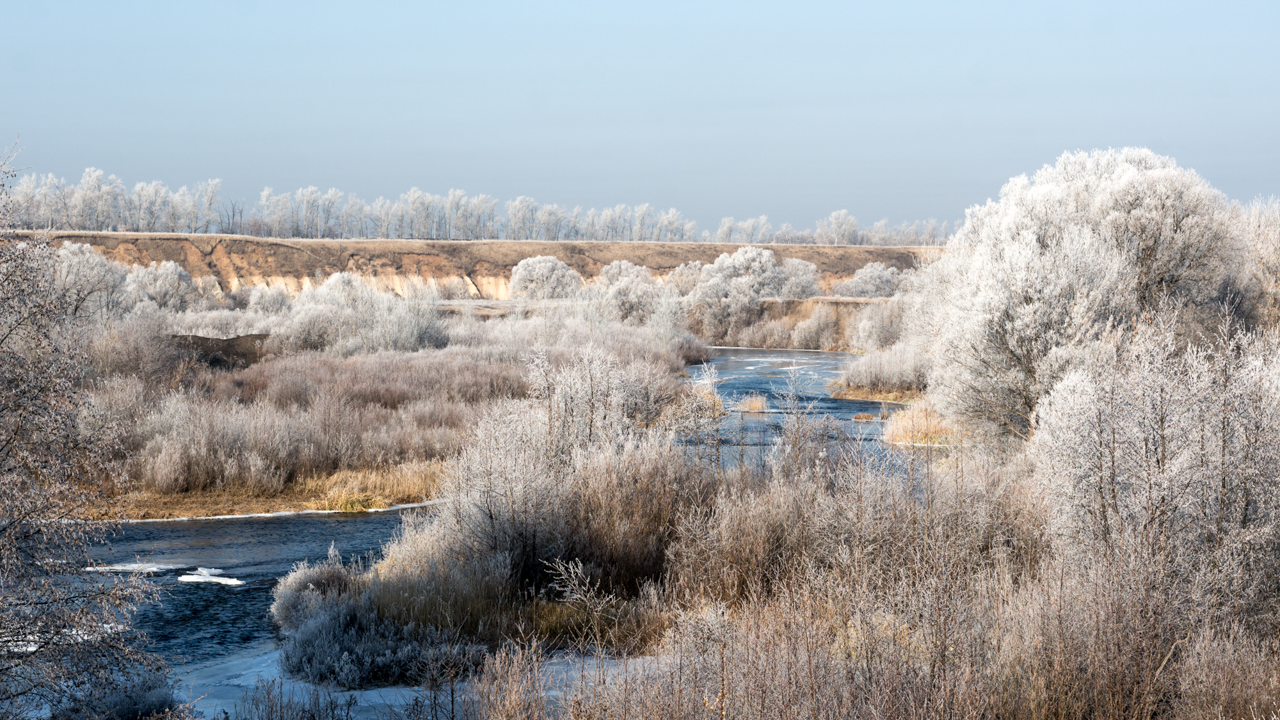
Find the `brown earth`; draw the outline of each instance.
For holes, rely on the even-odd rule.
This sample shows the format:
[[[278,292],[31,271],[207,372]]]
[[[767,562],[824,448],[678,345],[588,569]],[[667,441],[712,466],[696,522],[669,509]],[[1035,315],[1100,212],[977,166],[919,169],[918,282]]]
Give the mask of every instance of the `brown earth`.
[[[713,262],[719,255],[736,251],[740,245],[704,243],[637,243],[497,241],[373,240],[283,240],[231,235],[54,231],[48,234],[55,242],[86,242],[108,258],[130,265],[172,260],[195,277],[214,276],[224,291],[260,284],[279,286],[294,294],[335,272],[347,271],[362,275],[379,287],[402,291],[408,278],[417,276],[436,283],[463,282],[474,298],[506,300],[512,267],[524,258],[541,255],[557,256],[587,279],[595,277],[603,266],[620,259],[648,267],[660,277],[687,261]],[[764,245],[780,259],[797,258],[816,264],[824,292],[875,260],[904,270],[937,253],[937,248],[907,247]]]
[[[225,339],[204,337],[193,335],[177,335],[171,336],[179,347],[191,354],[197,362],[205,366],[222,369],[244,369],[263,358],[263,344],[269,336],[265,334],[247,335]]]

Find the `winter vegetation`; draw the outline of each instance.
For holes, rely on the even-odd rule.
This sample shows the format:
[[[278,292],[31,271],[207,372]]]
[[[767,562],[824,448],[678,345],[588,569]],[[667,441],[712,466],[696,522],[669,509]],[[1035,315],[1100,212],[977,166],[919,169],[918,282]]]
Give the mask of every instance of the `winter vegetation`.
[[[897,268],[887,266],[883,263],[873,262],[858,270],[850,280],[837,284],[833,289],[835,294],[844,296],[873,298],[890,297],[896,293],[901,281],[901,274]]]
[[[741,220],[725,217],[715,231],[701,230],[674,208],[663,211],[646,204],[587,210],[538,203],[525,195],[504,203],[484,194],[471,196],[458,189],[438,196],[413,188],[394,199],[379,198],[369,203],[333,188],[323,191],[314,186],[280,194],[266,187],[247,215],[243,203],[218,199],[222,181],[214,179],[174,191],[159,181],[137,183],[130,190],[120,178],[89,167],[77,185],[49,174],[21,176],[13,189],[16,225],[22,229],[240,234],[280,238],[401,238],[455,240],[507,239],[514,240],[625,242],[711,242],[737,244],[779,243],[798,244],[907,246],[943,244],[949,234],[947,224],[932,220],[891,227],[883,220],[863,230],[845,209],[817,221],[813,230],[794,230],[788,223],[775,230],[765,216]]]
[[[90,400],[80,380],[86,360],[78,342],[83,329],[71,309],[84,300],[84,291],[59,284],[54,253],[50,247],[0,240],[0,599],[0,717],[29,717],[52,711],[56,717],[87,717],[96,699],[122,693],[132,695],[140,710],[150,714],[176,706],[169,692],[153,692],[160,659],[144,653],[141,637],[129,627],[134,607],[155,597],[154,588],[138,577],[110,577],[90,571],[89,548],[110,535],[112,523],[94,520],[114,479],[110,428]],[[0,228],[12,209],[2,188],[10,178],[8,157],[0,157]],[[124,693],[146,685],[147,693]]]
[[[846,321],[846,342],[868,353],[849,367],[848,381],[868,388],[916,388],[928,401],[893,416],[884,434],[897,450],[872,452],[828,422],[786,409],[782,435],[762,464],[728,469],[705,450],[680,450],[669,443],[719,421],[714,387],[690,388],[634,410],[632,372],[605,353],[583,352],[556,369],[536,356],[525,367],[528,394],[473,424],[464,450],[446,460],[445,510],[412,520],[370,565],[302,566],[278,587],[275,609],[294,673],[354,687],[390,681],[373,659],[408,645],[395,634],[417,627],[418,658],[453,658],[478,643],[489,655],[462,710],[474,717],[673,717],[1263,717],[1280,710],[1276,571],[1280,461],[1280,365],[1267,263],[1251,254],[1274,251],[1271,205],[1235,206],[1191,172],[1145,150],[1068,154],[1030,178],[1015,178],[991,204],[973,209],[942,260],[904,275],[872,267],[850,293],[887,296]],[[806,295],[806,274],[744,252],[662,284],[686,300],[688,328],[709,338],[769,331],[739,310],[764,295]],[[563,701],[548,700],[536,654],[505,644],[516,637],[600,653],[653,658],[605,684],[586,682]],[[449,674],[456,661],[426,659],[417,672]],[[609,284],[643,280],[644,273],[619,267]],[[342,669],[318,658],[347,658]]]
[[[1138,148],[1067,154],[1034,174],[1011,179],[995,201],[971,209],[939,259],[908,271],[870,264],[837,290],[855,299],[819,302],[815,267],[751,246],[656,277],[646,268],[617,261],[588,283],[554,257],[529,257],[512,274],[513,312],[484,321],[446,302],[429,282],[384,294],[356,275],[339,273],[294,296],[263,286],[229,293],[170,264],[125,268],[82,246],[3,241],[5,317],[22,318],[6,342],[4,425],[20,455],[0,456],[6,485],[0,519],[28,510],[26,525],[65,539],[37,550],[58,559],[99,537],[63,521],[62,503],[138,487],[175,497],[219,490],[271,495],[322,478],[342,478],[335,504],[372,494],[432,496],[443,502],[407,518],[377,556],[299,564],[274,587],[283,671],[329,689],[418,685],[421,698],[398,714],[410,718],[664,717],[1251,718],[1280,713],[1280,341],[1276,315],[1280,220],[1276,201],[1235,204],[1175,161]],[[884,420],[876,440],[803,409],[799,395],[743,399],[738,409],[778,418],[778,439],[753,462],[727,463],[717,436],[726,410],[712,374],[684,383],[679,373],[707,356],[706,344],[858,350],[843,379],[850,388],[920,399]],[[86,585],[53,572],[82,562],[21,565],[23,535],[0,535],[0,577],[19,599],[66,586],[118,593],[57,602],[101,624],[147,596],[142,584]],[[36,703],[90,695],[49,656],[28,650],[27,629],[0,638],[17,674],[0,675],[0,690],[37,686]],[[353,710],[320,691],[298,700],[267,683],[243,701],[240,717],[348,717]],[[544,662],[557,652],[599,669],[553,692]],[[244,342],[253,350],[215,363],[189,336]],[[135,697],[165,696],[143,671],[109,675]],[[85,656],[104,661],[136,647],[123,632]],[[769,302],[813,304],[803,321],[765,312]],[[4,630],[51,610],[4,606]],[[849,224],[833,216],[819,231],[848,232]],[[523,233],[539,222],[529,203]]]

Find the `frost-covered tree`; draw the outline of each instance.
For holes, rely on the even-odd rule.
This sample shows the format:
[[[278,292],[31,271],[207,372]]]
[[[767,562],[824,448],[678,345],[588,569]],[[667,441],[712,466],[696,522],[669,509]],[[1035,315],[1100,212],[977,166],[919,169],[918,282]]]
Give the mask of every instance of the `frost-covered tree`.
[[[438,196],[413,187],[396,198],[380,198],[367,202],[331,188],[323,193],[315,186],[279,193],[266,187],[248,218],[240,201],[219,202],[220,180],[211,180],[173,191],[161,181],[138,182],[129,190],[119,178],[88,167],[77,185],[52,175],[25,175],[14,189],[18,199],[17,226],[26,229],[208,233],[217,232],[277,237],[338,238],[384,237],[453,240],[503,239],[514,240],[634,242],[688,242],[833,244],[936,245],[946,240],[946,223],[910,223],[892,229],[883,220],[866,233],[859,230],[856,220],[843,209],[817,221],[817,230],[796,230],[786,223],[776,233],[765,215],[740,221],[725,217],[717,233],[699,232],[696,224],[674,209],[659,211],[647,203],[587,210],[540,203],[524,195],[506,203],[500,216],[497,200],[485,195],[470,196],[458,188]]]
[[[1025,438],[1038,401],[1071,365],[1075,350],[1110,326],[1123,326],[1169,302],[1213,304],[1223,284],[1231,280],[1240,253],[1227,200],[1193,172],[1146,149],[1129,149],[1066,154],[1031,177],[1017,176],[1002,188],[999,199],[967,210],[966,221],[941,259],[928,268],[918,292],[939,301],[921,324],[936,361],[929,385],[944,410]]]
[[[1267,320],[1274,324],[1280,320],[1280,200],[1273,198],[1266,201],[1255,201],[1243,209],[1236,224],[1249,247],[1253,263],[1251,268],[1260,293],[1261,309]]]
[[[857,220],[845,210],[840,210],[832,213],[828,218],[817,221],[816,243],[829,245],[849,245],[858,243],[858,227]]]
[[[0,599],[0,717],[34,717],[64,703],[85,688],[106,684],[151,661],[136,649],[137,635],[128,629],[134,606],[152,595],[147,585],[139,580],[89,572],[88,549],[107,535],[111,525],[89,519],[103,510],[104,437],[92,430],[94,415],[78,385],[84,358],[72,332],[70,306],[57,273],[57,250],[40,242],[17,242],[1,234],[10,226],[6,162],[0,162]]]
[[[671,271],[664,279],[665,284],[673,288],[680,296],[686,296],[693,292],[698,283],[703,265],[700,261],[692,260],[681,264]]]
[[[513,268],[510,289],[510,297],[536,300],[572,298],[582,286],[581,276],[563,261],[551,256],[537,256],[523,259]]]
[[[1069,540],[1067,547],[1104,550],[1104,556],[1133,549],[1155,560],[1180,583],[1195,584],[1209,608],[1233,618],[1277,623],[1275,608],[1280,599],[1278,553],[1280,549],[1280,347],[1275,336],[1243,333],[1224,323],[1210,343],[1184,348],[1168,317],[1152,325],[1144,325],[1128,336],[1108,338],[1095,349],[1092,360],[1069,372],[1037,410],[1038,427],[1033,446],[1045,484],[1057,497],[1056,529]]]

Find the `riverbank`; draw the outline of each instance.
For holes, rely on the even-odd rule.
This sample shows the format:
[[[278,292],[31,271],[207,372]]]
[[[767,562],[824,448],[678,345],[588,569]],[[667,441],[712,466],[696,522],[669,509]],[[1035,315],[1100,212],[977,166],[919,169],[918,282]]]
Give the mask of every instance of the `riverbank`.
[[[831,388],[831,396],[836,399],[845,400],[854,400],[876,402],[884,402],[907,405],[917,402],[924,397],[924,392],[917,390],[904,390],[880,391],[862,387],[833,384]]]
[[[140,489],[116,495],[108,512],[119,513],[129,520],[144,520],[252,515],[313,510],[325,511],[356,512],[424,502],[433,499],[439,480],[442,464],[436,461],[365,470],[344,470],[327,476],[303,478],[287,485],[283,491],[273,494],[259,494],[248,488],[234,487],[208,491],[171,493]]]

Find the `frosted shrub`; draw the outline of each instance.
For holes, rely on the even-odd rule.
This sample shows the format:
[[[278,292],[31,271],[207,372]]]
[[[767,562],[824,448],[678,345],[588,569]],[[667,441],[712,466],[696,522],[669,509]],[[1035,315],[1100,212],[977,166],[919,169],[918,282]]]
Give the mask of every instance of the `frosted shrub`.
[[[361,581],[368,585],[358,602],[377,609],[377,617],[394,620],[398,626],[460,630],[493,641],[521,621],[521,602],[542,590],[553,591],[553,562],[577,562],[609,590],[632,595],[662,576],[675,520],[690,501],[705,494],[701,472],[682,464],[669,435],[638,435],[637,426],[660,414],[676,387],[654,397],[653,370],[638,364],[624,365],[597,348],[575,352],[569,362],[556,366],[544,355],[535,355],[526,374],[531,400],[497,403],[480,412],[458,454],[450,460],[439,491],[450,502],[434,514],[408,520]],[[302,625],[295,608],[310,606],[280,596],[277,620]],[[323,612],[355,612],[327,608]],[[327,624],[316,620],[317,632]]]
[[[281,646],[281,667],[288,673],[314,683],[333,684],[346,688],[354,688],[414,683],[425,673],[446,674],[464,677],[482,666],[487,650],[483,645],[456,642],[429,629],[422,630],[380,618],[376,609],[362,595],[339,595],[320,605],[286,636]]]
[[[278,333],[285,324],[281,315],[264,313],[248,310],[219,309],[197,312],[185,312],[164,317],[166,326],[171,333],[178,335],[191,335],[208,338],[232,338],[250,335],[269,335]],[[278,340],[270,344],[278,349],[282,342]]]
[[[562,261],[552,256],[537,256],[521,260],[512,270],[510,289],[511,297],[535,300],[563,299],[574,297],[582,286],[582,280],[578,273]]]
[[[215,283],[203,279],[197,280],[175,263],[167,260],[157,264],[153,262],[148,267],[136,266],[126,276],[122,291],[127,303],[132,306],[147,302],[153,303],[162,310],[176,312],[188,309],[203,309],[221,304],[221,293]]]
[[[271,612],[284,635],[281,664],[285,671],[314,683],[335,684],[345,688],[420,682],[423,675],[451,674],[463,678],[484,663],[485,647],[459,642],[434,630],[382,620],[364,590],[368,583],[356,567],[346,566],[332,547],[328,559],[314,565],[302,562],[276,584]]]
[[[867,352],[888,347],[897,343],[903,338],[905,321],[905,301],[900,297],[895,297],[887,302],[864,305],[859,312],[855,321],[848,323],[848,341],[850,346]]]
[[[1273,717],[1280,713],[1280,668],[1274,656],[1262,643],[1237,628],[1227,627],[1220,631],[1202,630],[1189,641],[1185,659],[1179,668],[1178,687],[1182,700],[1179,714],[1184,718],[1205,717]]]
[[[674,269],[664,278],[663,282],[674,289],[681,296],[685,296],[694,291],[700,279],[703,265],[700,261],[692,260],[681,264]]]
[[[703,341],[689,333],[681,333],[673,342],[673,350],[685,365],[704,363],[711,358],[711,352]]]
[[[679,526],[679,535],[672,551],[673,582],[676,587],[697,588],[698,593],[715,600],[733,601],[743,598],[750,591],[783,580],[786,574],[795,570],[806,557],[831,557],[835,549],[830,541],[839,536],[841,518],[835,508],[835,499],[811,483],[770,483],[761,493],[724,494],[715,501],[710,517],[701,522],[687,521]]]
[[[77,314],[94,314],[107,330],[92,341],[109,347],[112,334],[118,330],[151,325],[156,336],[164,332],[222,338],[261,334],[272,335],[266,350],[276,353],[322,350],[344,355],[390,350],[406,352],[444,346],[449,340],[436,312],[437,293],[424,283],[410,284],[402,297],[373,289],[364,279],[350,273],[335,273],[319,286],[306,289],[293,301],[282,289],[261,286],[240,289],[225,298],[213,278],[194,279],[172,261],[125,270],[123,266],[106,260],[85,246],[67,245],[60,251],[59,272],[62,283],[74,291]],[[143,353],[143,348],[123,348],[123,353]]]
[[[105,258],[86,244],[66,243],[58,250],[57,265],[58,283],[67,296],[72,313],[82,316],[94,316],[100,319],[115,317],[131,311],[172,313],[207,310],[224,307],[227,300],[213,277],[194,278],[174,262],[168,261],[130,268]]]
[[[819,304],[814,308],[810,317],[797,324],[793,330],[790,346],[799,349],[822,350],[835,348],[839,343],[840,329],[839,320],[834,309],[828,304]]]
[[[852,278],[837,284],[833,288],[834,294],[852,297],[865,297],[869,298],[890,297],[896,293],[901,280],[901,275],[898,269],[880,262],[871,262],[856,271]]]
[[[297,304],[286,320],[280,324],[272,334],[272,345],[278,345],[282,350],[301,351],[324,350],[336,342],[339,333],[338,324],[342,319],[343,309],[321,304],[305,302]]]
[[[668,286],[654,283],[647,268],[624,261],[614,261],[602,269],[596,286],[591,288],[598,297],[605,317],[612,320],[637,324],[644,324],[649,321],[660,311],[659,304],[666,296],[674,295],[674,291]],[[673,305],[678,308],[678,302]]]
[[[287,318],[282,320],[273,333],[272,343],[285,351],[328,349],[341,356],[381,350],[412,351],[428,347],[443,347],[449,340],[435,312],[435,295],[422,288],[412,288],[405,298],[376,291],[358,276],[348,273],[335,273],[319,286],[304,291],[293,301]]]
[[[601,322],[589,313],[556,312],[540,317],[509,317],[481,322],[465,320],[455,321],[448,326],[451,346],[462,345],[487,353],[521,362],[531,348],[545,348],[550,358],[558,363],[570,359],[576,350],[588,346],[608,348],[609,353],[625,363],[640,362],[667,367],[675,373],[685,366],[676,348],[691,341],[683,338],[688,333],[672,332],[652,324],[640,327]]]
[[[296,564],[287,575],[278,581],[273,591],[272,615],[285,633],[292,632],[325,598],[355,593],[360,583],[353,571],[344,564],[335,547],[331,545],[328,558],[313,565],[304,560]]]
[[[287,292],[280,288],[274,288],[258,285],[251,288],[249,292],[246,307],[248,311],[269,314],[278,314],[288,312],[292,303]]]
[[[723,254],[712,264],[703,266],[697,284],[685,299],[691,331],[713,342],[719,342],[731,338],[743,329],[755,323],[760,313],[760,300],[767,298],[804,299],[817,294],[817,277],[815,265],[789,258],[779,266],[771,250],[754,247],[744,247],[732,254]]]
[[[843,370],[841,381],[843,385],[879,392],[922,390],[926,387],[929,367],[928,359],[921,350],[905,342],[900,342],[884,350],[878,350],[852,358]]]
[[[1013,619],[1002,615],[1014,588],[1033,581],[1041,560],[1043,513],[1027,496],[1025,474],[978,454],[906,476],[892,462],[880,463],[854,445],[843,458],[813,458],[833,473],[774,475],[764,487],[717,495],[710,523],[684,525],[672,558],[676,595],[694,598],[676,609],[652,670],[585,689],[575,705],[578,717],[770,718],[775,717],[929,717],[946,707],[961,717],[1034,717],[1029,704],[1004,706],[1002,655]]]
[[[785,320],[764,320],[742,329],[734,338],[727,340],[730,344],[745,347],[777,349],[789,347],[792,337],[792,331]]]
[[[762,297],[775,297],[779,299],[804,299],[818,294],[818,273],[816,267],[813,263],[795,258],[785,258],[782,263],[781,268],[785,279],[777,295],[773,296],[766,294],[762,291]]]
[[[102,377],[125,376],[144,378],[153,384],[155,390],[181,385],[185,355],[168,334],[165,317],[156,312],[136,312],[102,322],[86,340],[85,345],[92,372]]]
[[[177,720],[196,717],[191,708],[176,697],[175,690],[166,673],[158,670],[115,675],[104,682],[77,689],[73,697],[54,706],[49,716],[51,720],[135,720],[139,718],[170,718]]]

